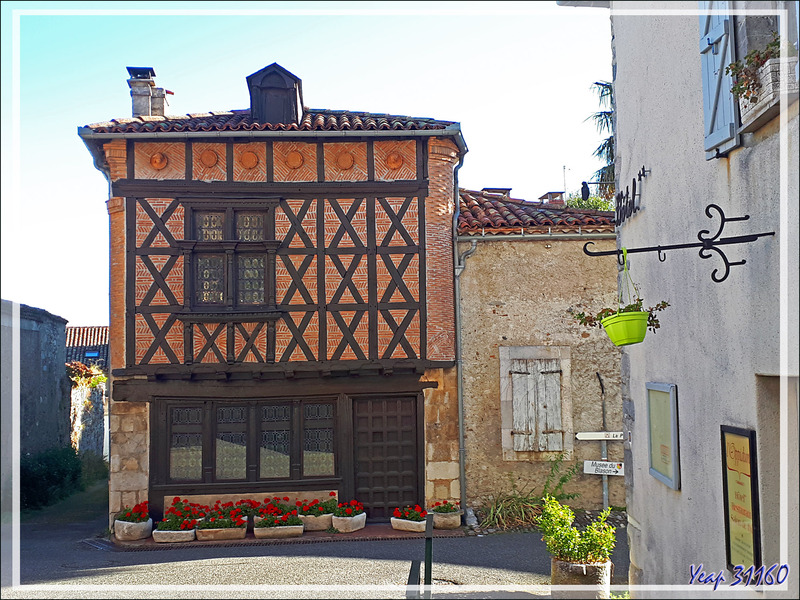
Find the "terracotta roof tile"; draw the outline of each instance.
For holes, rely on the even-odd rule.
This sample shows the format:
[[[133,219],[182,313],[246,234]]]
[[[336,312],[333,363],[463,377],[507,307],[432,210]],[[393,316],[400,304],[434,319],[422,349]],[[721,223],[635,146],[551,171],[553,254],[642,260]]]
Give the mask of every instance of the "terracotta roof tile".
[[[66,328],[66,362],[78,361],[88,365],[95,364],[105,369],[108,365],[109,341],[109,326],[95,326],[71,327]]]
[[[179,115],[124,118],[86,125],[96,133],[132,133],[166,131],[181,132],[224,131],[334,131],[357,130],[433,130],[444,129],[456,123],[416,117],[359,112],[306,109],[300,123],[258,123],[252,119],[249,110],[220,111]]]
[[[562,204],[535,203],[511,198],[504,194],[460,189],[460,212],[458,220],[458,235],[505,235],[525,233],[542,233],[601,232],[614,232],[614,211],[585,210],[570,208]]]

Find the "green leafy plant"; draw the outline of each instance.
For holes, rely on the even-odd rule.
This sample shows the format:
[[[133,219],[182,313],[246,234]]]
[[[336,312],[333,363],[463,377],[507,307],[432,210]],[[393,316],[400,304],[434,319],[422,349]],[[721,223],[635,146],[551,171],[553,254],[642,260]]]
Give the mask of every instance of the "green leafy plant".
[[[115,520],[129,522],[144,522],[148,521],[149,517],[148,501],[144,501],[131,507],[126,506],[116,515]]]
[[[215,529],[247,527],[247,517],[244,513],[241,507],[236,507],[233,502],[222,503],[218,499],[213,507],[202,506],[201,509],[205,514],[205,518],[197,522],[196,527],[199,529]]]
[[[326,529],[326,533],[332,534],[336,534],[341,533],[339,529],[331,525],[331,526]]]
[[[438,501],[433,504],[431,508],[432,512],[441,513],[452,513],[460,511],[459,501],[452,503],[448,500],[441,502]]]
[[[637,293],[633,301],[629,304],[615,308],[606,307],[594,314],[586,312],[575,312],[571,309],[568,310],[577,321],[586,326],[591,327],[600,327],[602,320],[617,313],[636,312],[648,312],[647,328],[651,331],[655,332],[660,326],[660,322],[656,313],[670,306],[668,302],[662,301],[646,309],[643,306],[643,301],[639,294],[637,288]]]
[[[615,545],[615,528],[606,522],[611,508],[606,509],[582,531],[572,525],[575,517],[569,506],[563,505],[550,495],[542,499],[542,511],[536,522],[543,535],[542,539],[545,543],[550,554],[559,560],[578,563],[595,563],[608,561]]]
[[[734,83],[730,90],[735,97],[744,99],[753,104],[757,104],[761,86],[758,70],[769,60],[780,56],[780,36],[774,31],[772,39],[763,50],[752,50],[741,60],[737,60],[726,67],[725,73],[733,76]]]
[[[534,526],[541,511],[542,498],[547,495],[553,496],[560,500],[573,499],[578,497],[579,493],[564,493],[563,486],[572,479],[579,469],[579,463],[575,464],[562,473],[561,468],[566,455],[562,453],[550,461],[550,469],[540,493],[523,488],[519,488],[513,477],[509,472],[510,491],[503,491],[493,496],[483,511],[485,515],[480,524],[481,527],[507,529],[517,527]]]
[[[639,285],[632,281],[628,269],[627,249],[623,247],[622,252],[624,271],[623,277],[628,303],[623,306],[623,291],[620,289],[617,308],[610,307],[603,308],[595,314],[583,312],[577,312],[571,307],[566,311],[574,316],[572,317],[585,326],[592,327],[601,327],[603,319],[619,313],[644,312],[648,313],[647,328],[654,332],[660,327],[660,322],[656,313],[671,305],[666,301],[662,301],[644,310]]]
[[[362,503],[355,499],[345,503],[338,503],[337,507],[333,511],[333,515],[339,517],[354,517],[364,512],[364,508]]]
[[[254,527],[262,528],[267,527],[294,526],[303,525],[303,521],[299,517],[296,510],[292,510],[291,512],[281,515],[270,515],[261,519],[261,520],[254,524]]]
[[[614,207],[613,196],[611,199],[602,197],[597,195],[590,195],[585,201],[579,193],[573,193],[568,196],[566,202],[566,207],[587,210],[613,211]]]
[[[79,361],[73,361],[65,364],[67,375],[76,386],[82,386],[90,388],[94,388],[107,381],[107,378],[99,367],[95,365],[88,366]]]
[[[324,502],[314,498],[311,502],[296,501],[297,510],[299,515],[308,516],[321,516],[321,515],[333,513],[338,504],[335,497],[337,492],[330,492],[330,498]]]
[[[22,509],[37,509],[54,503],[85,487],[82,475],[82,467],[80,457],[74,448],[70,447],[52,448],[33,455],[26,454],[20,458],[20,500]]]
[[[395,518],[418,522],[426,519],[427,511],[422,508],[417,504],[412,508],[411,506],[407,506],[402,509],[398,508],[394,508],[393,515]]]
[[[171,506],[165,510],[163,519],[157,523],[156,529],[160,531],[171,531],[190,530],[195,528],[199,522],[205,515],[204,507],[199,504],[191,503],[185,499],[183,500],[179,497],[174,497]]]

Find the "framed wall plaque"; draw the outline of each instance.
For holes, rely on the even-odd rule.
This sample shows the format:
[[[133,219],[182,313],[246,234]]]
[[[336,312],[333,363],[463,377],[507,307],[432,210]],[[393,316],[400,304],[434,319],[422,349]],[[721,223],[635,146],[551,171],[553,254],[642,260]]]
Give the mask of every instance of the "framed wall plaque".
[[[723,425],[721,429],[723,491],[727,568],[733,572],[735,566],[740,565],[746,570],[751,566],[757,568],[761,566],[760,531],[757,464],[756,455],[756,435],[754,431]]]
[[[675,490],[680,489],[679,433],[678,426],[677,386],[674,384],[646,382],[649,441],[649,471],[651,475],[669,487]]]

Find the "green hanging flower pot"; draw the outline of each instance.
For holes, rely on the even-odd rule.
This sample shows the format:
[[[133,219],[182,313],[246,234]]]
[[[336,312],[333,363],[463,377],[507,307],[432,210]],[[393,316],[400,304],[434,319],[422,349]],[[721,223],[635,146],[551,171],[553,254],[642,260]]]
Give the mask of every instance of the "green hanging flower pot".
[[[623,246],[622,251],[624,271],[623,279],[627,289],[628,304],[622,306],[622,290],[619,296],[616,308],[605,307],[595,314],[583,312],[574,312],[572,308],[567,311],[583,325],[590,327],[603,327],[613,344],[617,346],[622,346],[640,343],[644,340],[648,328],[654,332],[661,326],[656,313],[670,306],[668,302],[662,301],[648,308],[644,308],[638,285],[631,280],[628,270],[627,251]],[[633,293],[629,290],[633,287]]]
[[[636,311],[634,312],[618,312],[601,320],[601,324],[612,342],[617,346],[621,346],[639,343],[644,340],[647,330],[648,318],[650,313],[645,311]]]

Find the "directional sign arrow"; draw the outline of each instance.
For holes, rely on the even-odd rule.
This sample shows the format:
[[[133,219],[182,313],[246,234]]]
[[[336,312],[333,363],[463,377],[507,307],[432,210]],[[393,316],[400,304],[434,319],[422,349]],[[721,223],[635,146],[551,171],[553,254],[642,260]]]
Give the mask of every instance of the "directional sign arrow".
[[[576,439],[581,440],[610,440],[623,441],[623,432],[608,432],[604,431],[602,432],[582,432],[576,433]]]
[[[620,462],[619,463],[603,461],[584,461],[584,474],[613,475],[624,476],[624,463]]]

